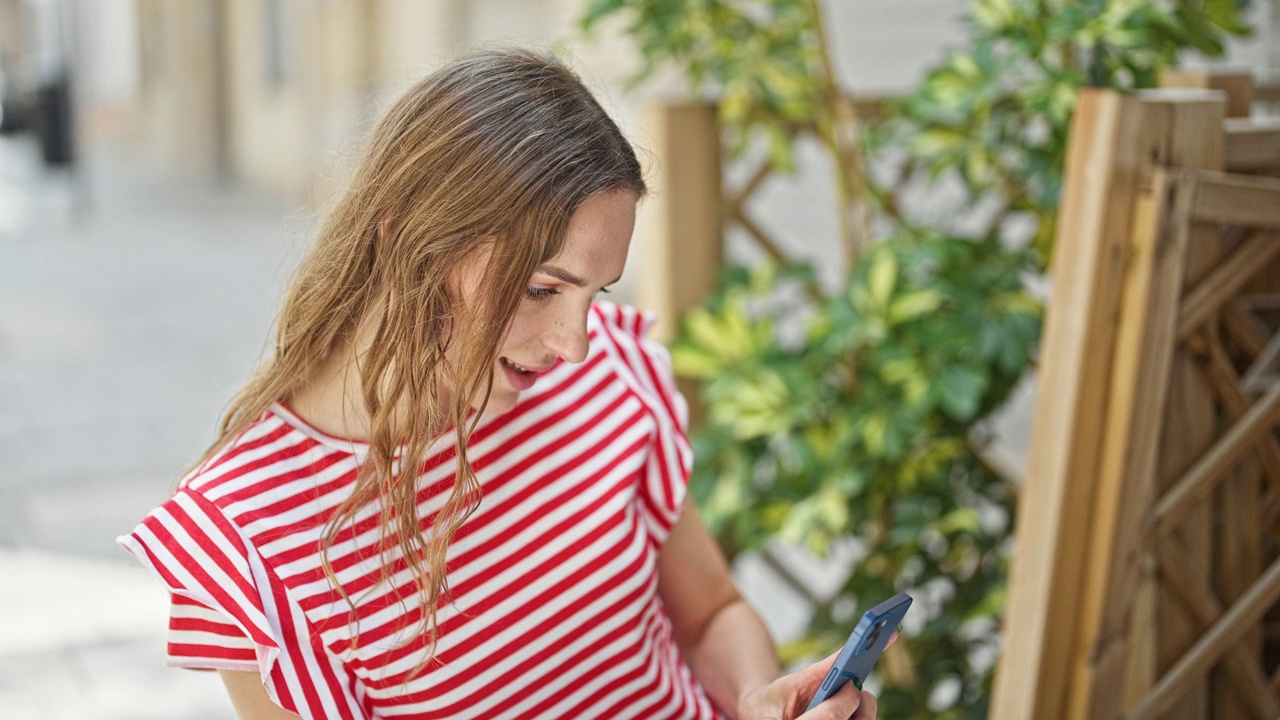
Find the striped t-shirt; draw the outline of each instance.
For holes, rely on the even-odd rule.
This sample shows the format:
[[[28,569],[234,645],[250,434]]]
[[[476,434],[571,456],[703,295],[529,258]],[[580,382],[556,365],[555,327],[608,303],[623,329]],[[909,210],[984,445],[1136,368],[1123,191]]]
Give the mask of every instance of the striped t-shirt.
[[[320,433],[278,402],[237,439],[184,479],[174,497],[156,509],[120,542],[160,577],[173,595],[168,662],[175,666],[258,671],[271,698],[304,718],[705,718],[717,714],[681,657],[657,592],[656,559],[684,500],[692,455],[685,434],[685,405],[675,388],[666,349],[641,337],[650,320],[632,309],[598,302],[589,315],[590,352],[582,364],[563,363],[546,373],[509,413],[483,417],[468,448],[483,494],[482,504],[454,537],[447,554],[450,597],[438,607],[439,638],[433,659],[416,673],[425,651],[410,573],[402,569],[380,585],[378,509],[370,506],[343,528],[329,555],[338,581],[359,612],[353,625],[347,602],[322,571],[319,541],[329,518],[350,493],[367,446]],[[452,434],[432,447],[419,478],[419,514],[425,529],[453,486]]]

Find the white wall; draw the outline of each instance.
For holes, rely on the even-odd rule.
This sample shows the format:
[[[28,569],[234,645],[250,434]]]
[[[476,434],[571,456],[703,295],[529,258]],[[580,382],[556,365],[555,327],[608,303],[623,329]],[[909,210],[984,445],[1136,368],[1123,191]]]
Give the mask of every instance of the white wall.
[[[81,0],[76,35],[78,42],[76,63],[80,74],[80,96],[88,102],[121,105],[136,100],[141,89],[137,0],[96,0],[89,2]]]

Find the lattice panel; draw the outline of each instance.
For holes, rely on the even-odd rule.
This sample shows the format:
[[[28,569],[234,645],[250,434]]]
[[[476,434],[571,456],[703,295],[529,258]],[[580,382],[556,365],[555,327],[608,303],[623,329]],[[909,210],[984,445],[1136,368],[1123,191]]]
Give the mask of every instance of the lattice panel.
[[[1158,234],[1170,238],[1165,270],[1179,276],[1190,242],[1221,243],[1220,261],[1180,297],[1172,324],[1173,340],[1191,357],[1205,386],[1211,391],[1219,420],[1213,444],[1156,497],[1144,527],[1143,550],[1155,558],[1160,586],[1194,622],[1201,635],[1163,674],[1128,717],[1132,719],[1160,717],[1177,706],[1187,691],[1215,671],[1222,680],[1210,703],[1215,717],[1280,718],[1280,528],[1280,442],[1276,439],[1280,415],[1280,381],[1276,377],[1280,351],[1280,305],[1272,295],[1246,292],[1280,255],[1280,182],[1203,172],[1181,172],[1159,181],[1157,191],[1168,197]],[[1215,558],[1221,561],[1210,578],[1193,567],[1191,550],[1180,530],[1195,512],[1206,508],[1214,524]]]

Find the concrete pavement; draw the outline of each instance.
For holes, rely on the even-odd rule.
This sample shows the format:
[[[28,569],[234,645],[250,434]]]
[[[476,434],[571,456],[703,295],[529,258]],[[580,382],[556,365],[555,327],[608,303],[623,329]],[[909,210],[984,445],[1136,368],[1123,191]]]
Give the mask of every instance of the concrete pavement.
[[[221,406],[244,379],[267,339],[275,300],[287,277],[305,221],[286,207],[210,183],[158,176],[126,148],[98,150],[79,179],[42,172],[29,139],[0,137],[0,717],[29,719],[138,720],[143,718],[201,720],[234,717],[217,675],[163,668],[166,596],[160,585],[114,544],[114,539],[170,493],[184,469],[209,443]]]

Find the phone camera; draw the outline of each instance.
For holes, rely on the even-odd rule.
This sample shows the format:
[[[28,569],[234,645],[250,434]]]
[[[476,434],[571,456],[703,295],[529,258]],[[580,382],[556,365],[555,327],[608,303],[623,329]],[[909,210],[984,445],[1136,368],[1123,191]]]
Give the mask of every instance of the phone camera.
[[[880,637],[881,631],[886,626],[886,621],[882,620],[874,625],[868,636],[865,648],[868,649],[875,647]]]

